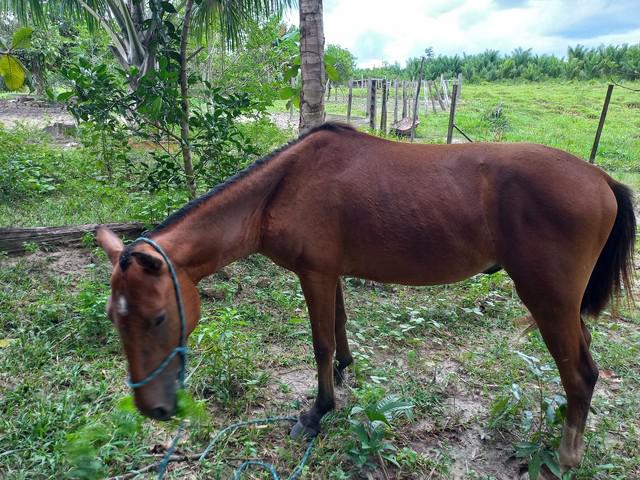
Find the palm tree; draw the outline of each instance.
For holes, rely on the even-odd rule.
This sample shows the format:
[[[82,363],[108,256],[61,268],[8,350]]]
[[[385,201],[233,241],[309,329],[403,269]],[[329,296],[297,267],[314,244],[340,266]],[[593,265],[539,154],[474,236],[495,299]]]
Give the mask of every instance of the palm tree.
[[[300,99],[300,118],[299,129],[301,133],[323,123],[325,118],[324,102],[325,80],[324,57],[324,46],[323,11],[322,0],[300,0],[299,12],[300,16],[300,37],[301,71],[302,81]]]
[[[193,15],[194,31],[199,34],[208,34],[217,21],[226,46],[235,46],[241,36],[245,20],[263,18],[293,4],[295,0],[203,0],[193,5],[193,9],[187,7],[188,2],[177,0],[168,2],[156,0],[143,1],[119,0],[50,0],[46,2],[39,0],[0,0],[0,13],[9,12],[15,15],[23,23],[45,24],[51,18],[61,14],[69,18],[83,19],[92,32],[101,27],[111,38],[111,48],[118,63],[127,71],[134,66],[138,73],[133,79],[132,88],[136,87],[137,81],[151,68],[155,68],[156,61],[151,48],[156,36],[163,34],[165,17],[176,16],[188,12]]]

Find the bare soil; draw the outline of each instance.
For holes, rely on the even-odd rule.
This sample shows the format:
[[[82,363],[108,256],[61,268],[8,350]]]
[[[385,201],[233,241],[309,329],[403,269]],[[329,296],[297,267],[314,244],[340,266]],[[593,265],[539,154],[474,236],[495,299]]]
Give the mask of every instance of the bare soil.
[[[68,274],[78,275],[83,274],[88,266],[96,262],[97,259],[88,251],[84,249],[61,249],[53,251],[40,251],[21,257],[11,257],[1,260],[9,265],[15,265],[18,261],[23,261],[33,266],[34,271],[45,271],[54,276],[64,276]]]
[[[0,100],[0,123],[4,124],[4,128],[13,128],[17,126],[22,125],[33,128],[39,128],[43,129],[56,123],[74,126],[75,123],[73,117],[65,110],[64,106],[56,105],[46,101],[29,96],[17,96],[13,98]]]

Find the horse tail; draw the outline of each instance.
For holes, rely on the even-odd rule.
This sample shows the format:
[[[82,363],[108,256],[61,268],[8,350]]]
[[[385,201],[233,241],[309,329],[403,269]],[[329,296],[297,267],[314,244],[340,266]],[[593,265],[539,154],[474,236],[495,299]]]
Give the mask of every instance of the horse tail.
[[[607,178],[609,185],[613,192],[617,202],[618,209],[613,227],[593,270],[583,297],[581,307],[581,313],[596,316],[606,307],[608,303],[624,293],[629,302],[633,304],[632,289],[632,279],[634,272],[634,251],[636,232],[636,220],[632,203],[633,193],[630,188],[612,179]]]

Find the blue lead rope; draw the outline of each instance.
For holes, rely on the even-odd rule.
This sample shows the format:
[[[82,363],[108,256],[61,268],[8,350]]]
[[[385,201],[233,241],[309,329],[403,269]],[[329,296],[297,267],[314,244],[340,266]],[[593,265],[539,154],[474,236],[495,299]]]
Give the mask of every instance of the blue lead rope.
[[[283,422],[289,422],[296,423],[297,417],[269,417],[271,418],[244,421],[233,424],[225,428],[216,434],[210,443],[200,456],[199,461],[202,462],[208,455],[219,440],[230,432],[232,433],[240,427],[251,425],[260,425]],[[234,471],[233,480],[239,480],[243,471],[250,466],[256,466],[267,470],[271,475],[273,480],[282,480],[278,474],[273,464],[259,460],[246,460]],[[309,442],[302,458],[300,462],[286,480],[294,480],[299,477],[310,455],[315,443],[315,436]]]
[[[140,381],[134,383],[131,378],[126,379],[126,384],[133,389],[140,388],[153,380],[165,369],[175,356],[179,355],[181,363],[177,379],[181,389],[185,389],[185,380],[188,349],[186,343],[186,322],[183,303],[177,275],[174,267],[168,256],[160,246],[150,238],[141,237],[136,240],[149,244],[160,254],[166,263],[173,283],[180,321],[180,338],[179,343],[155,369]],[[210,452],[220,438],[242,426],[268,424],[280,422],[297,422],[297,417],[269,417],[271,418],[244,421],[233,424],[218,432],[200,456],[199,461],[202,462]],[[157,469],[157,480],[163,480],[168,464],[179,440],[184,433],[185,425],[184,421],[180,423],[179,429],[172,441]],[[243,471],[251,466],[257,466],[270,472],[273,480],[282,480],[272,464],[259,460],[246,460],[234,471],[233,480],[239,480]],[[315,443],[315,438],[311,438],[301,460],[287,480],[296,480],[301,474]]]

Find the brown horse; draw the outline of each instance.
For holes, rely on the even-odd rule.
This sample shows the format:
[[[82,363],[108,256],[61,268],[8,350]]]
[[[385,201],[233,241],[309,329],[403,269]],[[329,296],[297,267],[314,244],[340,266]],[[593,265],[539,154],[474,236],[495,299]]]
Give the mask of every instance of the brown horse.
[[[312,409],[302,414],[291,434],[317,434],[321,417],[334,406],[334,377],[352,362],[345,327],[346,317],[340,277],[344,275],[408,285],[429,285],[455,282],[492,269],[504,268],[514,281],[519,296],[530,311],[558,367],[569,404],[560,451],[562,468],[575,467],[581,459],[584,428],[598,371],[589,352],[590,335],[580,315],[597,315],[622,288],[630,289],[635,226],[630,190],[597,168],[563,151],[532,144],[411,145],[377,138],[337,124],[325,124],[260,161],[178,211],[147,236],[161,246],[175,266],[184,302],[188,335],[195,327],[199,317],[198,282],[218,269],[251,253],[260,253],[298,275],[308,307],[318,372],[318,394]],[[139,381],[155,369],[179,342],[179,321],[172,283],[165,260],[150,246],[139,241],[126,247],[110,230],[98,229],[97,239],[114,265],[108,311],[121,336],[133,381]],[[136,405],[146,415],[159,419],[171,418],[176,408],[175,381],[180,362],[175,357],[155,379],[135,390]]]

